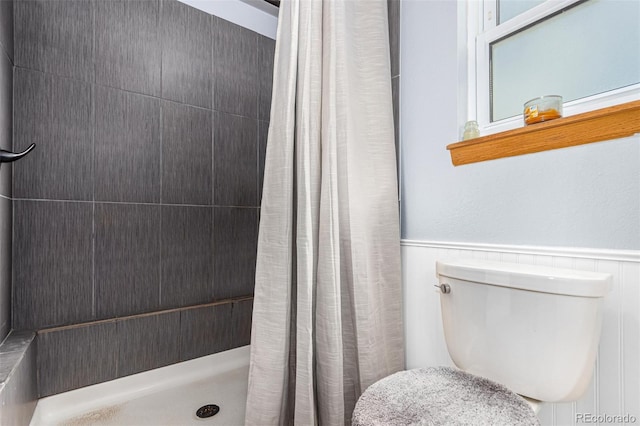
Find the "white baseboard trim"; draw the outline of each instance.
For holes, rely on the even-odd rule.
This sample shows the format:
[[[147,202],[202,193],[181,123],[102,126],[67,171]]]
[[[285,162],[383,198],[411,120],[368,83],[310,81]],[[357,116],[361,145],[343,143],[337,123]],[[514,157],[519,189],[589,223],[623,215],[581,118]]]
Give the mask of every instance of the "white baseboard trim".
[[[609,260],[640,263],[640,250],[624,250],[580,248],[537,246],[513,245],[491,244],[435,241],[417,240],[401,239],[401,246],[421,247],[494,252],[522,254],[537,255],[542,255],[590,259]]]

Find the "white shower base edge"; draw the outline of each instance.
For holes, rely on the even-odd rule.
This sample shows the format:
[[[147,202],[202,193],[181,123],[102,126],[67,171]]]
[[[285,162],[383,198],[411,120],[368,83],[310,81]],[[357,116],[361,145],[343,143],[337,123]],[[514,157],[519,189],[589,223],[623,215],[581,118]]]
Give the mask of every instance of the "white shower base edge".
[[[250,346],[238,348],[157,369],[39,399],[30,426],[69,425],[229,425],[242,425],[244,421]],[[220,412],[212,417],[202,420],[195,415],[196,409],[207,404],[220,405]]]

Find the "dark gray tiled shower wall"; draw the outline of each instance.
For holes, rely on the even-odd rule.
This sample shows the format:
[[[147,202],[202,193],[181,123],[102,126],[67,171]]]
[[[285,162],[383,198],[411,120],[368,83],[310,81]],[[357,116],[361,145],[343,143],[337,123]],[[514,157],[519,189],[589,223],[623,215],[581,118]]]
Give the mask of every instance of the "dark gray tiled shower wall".
[[[11,331],[12,242],[13,212],[12,189],[12,163],[3,163],[0,167],[0,424],[28,424],[35,408],[37,396],[35,372],[36,352],[33,333]],[[14,75],[13,52],[13,0],[2,0],[0,4],[0,149],[13,150],[13,79]]]
[[[11,195],[14,203],[14,328],[38,329],[38,381],[40,397],[248,344],[250,340],[252,293],[259,208],[270,103],[274,41],[172,0],[128,1],[20,1],[15,5],[15,142],[1,145],[21,150],[34,141],[39,147],[14,168],[13,195],[6,164],[0,174],[0,210],[2,229],[0,259],[10,259]],[[397,136],[399,66],[398,55],[399,0],[389,0],[392,84]],[[0,42],[13,60],[13,47],[4,46],[6,25],[2,24]],[[0,264],[0,279],[12,265]],[[0,103],[0,125],[6,114]]]
[[[248,344],[256,253],[260,183],[258,119],[268,117],[273,58],[274,41],[173,0],[113,1],[24,1],[15,4],[15,151],[36,142],[37,148],[14,168],[13,328],[38,330],[38,380],[40,397]]]
[[[11,330],[11,275],[12,209],[11,192],[12,165],[8,163],[0,166],[0,343]],[[0,1],[0,149],[11,150],[13,146],[13,49],[13,1]]]

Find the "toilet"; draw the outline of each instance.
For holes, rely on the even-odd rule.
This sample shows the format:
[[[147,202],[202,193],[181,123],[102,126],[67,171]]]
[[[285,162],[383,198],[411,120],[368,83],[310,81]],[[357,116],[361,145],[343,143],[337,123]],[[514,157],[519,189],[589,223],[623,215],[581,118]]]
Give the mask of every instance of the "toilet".
[[[542,403],[575,401],[583,395],[591,380],[600,336],[604,296],[611,290],[611,278],[609,274],[509,263],[473,260],[436,261],[436,271],[442,314],[442,321],[447,348],[456,368],[436,367],[399,372],[378,381],[365,390],[356,404],[353,416],[353,426],[467,424],[518,425],[539,424],[536,415]]]

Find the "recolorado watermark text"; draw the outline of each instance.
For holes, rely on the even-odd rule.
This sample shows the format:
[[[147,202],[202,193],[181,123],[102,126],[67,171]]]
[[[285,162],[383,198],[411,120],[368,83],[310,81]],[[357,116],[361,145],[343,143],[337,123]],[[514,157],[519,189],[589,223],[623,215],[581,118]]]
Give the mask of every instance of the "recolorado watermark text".
[[[628,414],[620,414],[616,415],[604,414],[580,413],[576,413],[576,423],[580,423],[589,424],[593,423],[608,424],[633,424],[637,422],[637,418],[635,416]]]

